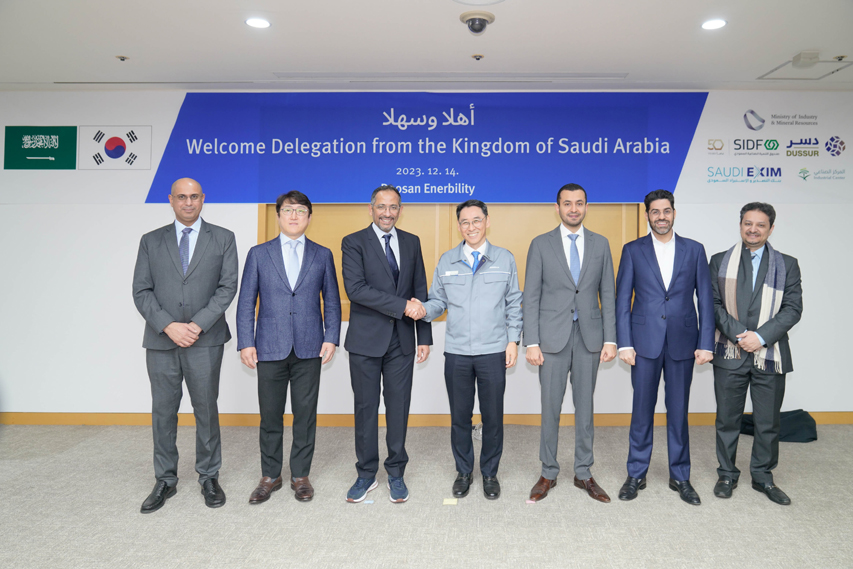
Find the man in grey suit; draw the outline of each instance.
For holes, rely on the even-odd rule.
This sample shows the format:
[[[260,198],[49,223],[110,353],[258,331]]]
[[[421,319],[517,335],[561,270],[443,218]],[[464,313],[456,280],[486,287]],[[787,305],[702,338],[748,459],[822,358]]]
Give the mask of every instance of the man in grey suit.
[[[539,368],[542,412],[540,442],[541,476],[530,492],[530,501],[543,500],[555,485],[560,468],[556,458],[560,415],[568,377],[570,373],[575,414],[575,436],[574,486],[585,490],[594,500],[607,503],[611,499],[593,478],[590,469],[593,463],[593,397],[599,363],[613,360],[616,354],[615,290],[613,265],[608,239],[583,227],[588,205],[586,191],[579,184],[567,184],[558,190],[556,208],[562,222],[559,227],[534,239],[528,253],[523,302],[523,332],[527,362]]]
[[[196,420],[196,468],[206,505],[213,508],[225,505],[225,495],[217,480],[221,462],[221,445],[217,403],[220,371],[224,345],[231,337],[224,314],[237,292],[238,263],[234,234],[230,231],[208,223],[199,217],[205,199],[200,183],[184,177],[173,183],[169,200],[176,217],[175,222],[146,234],[141,239],[133,279],[133,294],[135,305],[146,322],[143,341],[152,394],[152,421],[156,485],[141,507],[142,514],[156,511],[176,492],[178,453],[176,443],[178,411],[182,394],[182,381],[186,380]]]
[[[716,421],[716,449],[719,465],[714,495],[721,498],[729,498],[737,485],[740,471],[735,465],[741,422],[748,389],[751,394],[755,427],[750,469],[753,488],[765,494],[773,503],[790,506],[791,499],[774,484],[772,471],[778,463],[781,406],[784,395],[786,374],[793,370],[787,332],[800,320],[803,306],[800,270],[797,259],[776,251],[768,241],[774,227],[776,212],[770,204],[754,202],[745,205],[740,212],[741,243],[712,257],[710,265],[714,302],[716,333],[713,362],[717,408]]]
[[[298,501],[311,501],[315,491],[308,478],[314,451],[321,366],[331,360],[339,341],[341,322],[341,308],[332,251],[304,237],[311,219],[313,206],[305,194],[294,190],[280,196],[275,203],[281,234],[274,239],[250,249],[243,272],[237,310],[238,349],[243,363],[249,368],[258,370],[258,396],[261,419],[259,438],[261,454],[262,478],[248,500],[251,505],[267,501],[272,492],[282,488],[283,446],[283,418],[289,384],[293,414],[293,433],[290,457],[290,486]],[[255,330],[255,310],[259,303],[258,324]]]

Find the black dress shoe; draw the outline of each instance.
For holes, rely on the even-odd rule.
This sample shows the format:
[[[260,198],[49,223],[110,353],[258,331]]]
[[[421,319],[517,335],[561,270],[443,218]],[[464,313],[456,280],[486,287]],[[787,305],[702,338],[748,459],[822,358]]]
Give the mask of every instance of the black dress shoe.
[[[484,476],[483,477],[483,489],[485,497],[490,500],[494,500],[499,498],[501,490],[499,480],[495,477]]]
[[[201,492],[204,497],[206,506],[213,508],[217,508],[223,506],[227,500],[224,492],[216,479],[207,479],[202,484]]]
[[[730,498],[732,495],[732,491],[737,487],[738,483],[737,481],[728,476],[720,476],[714,488],[713,492],[716,497],[723,498]]]
[[[142,504],[140,512],[144,514],[151,513],[160,509],[165,503],[167,499],[176,494],[176,486],[170,486],[164,481],[158,481],[155,485],[152,491]]]
[[[669,487],[673,490],[678,492],[682,500],[691,505],[701,505],[701,501],[699,496],[688,480],[680,481],[670,478],[669,483]]]
[[[771,482],[762,484],[753,480],[752,485],[753,489],[762,492],[773,502],[780,505],[790,505],[792,500],[779,488]]]
[[[472,481],[472,473],[464,474],[458,473],[452,488],[453,497],[460,498],[468,495]]]
[[[637,497],[638,491],[646,488],[646,478],[635,478],[628,476],[625,482],[621,488],[618,497],[620,500],[627,501],[632,500]]]

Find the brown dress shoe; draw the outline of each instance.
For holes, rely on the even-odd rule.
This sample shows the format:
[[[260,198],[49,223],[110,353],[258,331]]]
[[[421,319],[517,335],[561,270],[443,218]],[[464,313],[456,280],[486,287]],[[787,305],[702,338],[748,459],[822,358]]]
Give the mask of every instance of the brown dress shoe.
[[[282,488],[282,479],[280,475],[278,478],[274,479],[267,477],[262,477],[258,485],[249,498],[249,504],[258,504],[267,501],[270,497],[271,493]]]
[[[305,477],[291,478],[291,488],[294,492],[295,499],[305,502],[310,501],[314,495],[314,490],[307,476]]]
[[[540,476],[539,480],[537,482],[533,487],[530,493],[529,499],[532,501],[537,502],[547,497],[549,490],[557,485],[556,477],[553,481]]]
[[[598,501],[605,503],[610,503],[611,499],[607,494],[596,482],[593,477],[591,477],[585,480],[580,480],[576,475],[574,478],[574,485],[579,488],[585,489],[590,497]]]

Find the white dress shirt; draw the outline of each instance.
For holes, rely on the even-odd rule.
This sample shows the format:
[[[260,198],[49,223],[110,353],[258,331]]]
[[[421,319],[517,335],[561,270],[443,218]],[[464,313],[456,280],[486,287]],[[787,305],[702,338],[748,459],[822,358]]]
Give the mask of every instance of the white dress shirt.
[[[571,268],[571,246],[572,242],[568,235],[572,232],[561,222],[560,229],[564,252],[568,266]],[[576,233],[578,237],[575,241],[578,250],[581,266],[578,268],[579,272],[583,265],[584,251],[584,226],[581,224]]]
[[[669,289],[671,282],[674,268],[675,246],[676,236],[674,231],[671,238],[667,243],[661,242],[653,232],[652,237],[652,241],[656,257],[663,282],[666,289]]]
[[[189,234],[189,253],[188,264],[191,262],[193,254],[197,241],[202,221],[202,220],[199,216],[192,226],[188,226],[193,230]],[[188,227],[176,219],[174,223],[175,224],[178,246],[180,249],[180,242],[183,235],[183,230]]]
[[[394,227],[387,233],[383,231],[373,222],[372,227],[380,242],[382,251],[385,252],[385,241],[384,236],[389,234],[391,235],[390,246],[394,254],[399,270],[403,269],[402,268],[399,246],[399,242],[396,230]]]
[[[283,233],[280,233],[280,243],[282,251],[283,259],[286,269],[288,261],[288,257],[290,253],[291,241],[295,241],[299,244],[296,245],[296,252],[300,269],[303,261],[305,245],[305,241],[306,239],[304,233],[294,240],[290,238]]]

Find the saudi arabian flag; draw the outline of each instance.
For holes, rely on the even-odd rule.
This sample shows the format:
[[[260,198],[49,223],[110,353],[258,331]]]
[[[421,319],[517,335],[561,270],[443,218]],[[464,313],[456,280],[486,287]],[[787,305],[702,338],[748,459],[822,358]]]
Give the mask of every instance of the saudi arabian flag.
[[[4,170],[75,169],[77,156],[77,126],[5,126],[5,133]]]

